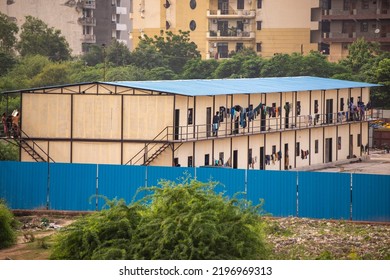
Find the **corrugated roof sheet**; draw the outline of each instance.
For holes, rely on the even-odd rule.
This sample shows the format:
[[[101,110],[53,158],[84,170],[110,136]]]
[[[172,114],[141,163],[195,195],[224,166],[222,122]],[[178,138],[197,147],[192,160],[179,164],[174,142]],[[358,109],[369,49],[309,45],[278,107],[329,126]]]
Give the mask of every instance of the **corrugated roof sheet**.
[[[227,94],[241,94],[264,93],[300,91],[317,90],[326,90],[350,88],[375,87],[380,85],[367,83],[315,77],[302,76],[298,77],[284,77],[262,78],[228,79],[179,80],[151,81],[129,81],[105,82],[108,84],[160,92],[177,94],[189,96],[222,95]]]

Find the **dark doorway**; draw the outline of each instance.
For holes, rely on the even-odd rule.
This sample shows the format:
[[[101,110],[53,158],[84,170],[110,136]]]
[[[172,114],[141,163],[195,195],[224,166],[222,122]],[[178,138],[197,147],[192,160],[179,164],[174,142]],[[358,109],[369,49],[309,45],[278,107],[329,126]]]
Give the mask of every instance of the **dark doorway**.
[[[174,140],[178,140],[179,139],[180,123],[180,111],[181,110],[177,109],[175,111],[175,121],[174,136]]]
[[[266,131],[266,116],[265,112],[264,113],[262,108],[260,115],[261,113],[261,131]],[[265,108],[263,109],[265,110]]]
[[[211,133],[211,107],[207,107],[206,110],[206,136],[209,137],[210,137]]]
[[[352,158],[353,156],[353,135],[350,135],[349,140],[349,157]]]
[[[287,170],[289,169],[289,158],[288,143],[285,143],[284,148],[284,169]]]
[[[333,99],[327,99],[326,102],[326,123],[329,124],[333,123]]]
[[[289,119],[290,107],[289,102],[286,102],[284,107],[285,111],[285,128],[289,128]]]
[[[234,150],[233,153],[233,169],[237,169],[238,167],[238,150]]]
[[[326,138],[325,145],[325,163],[332,162],[332,138]]]
[[[260,170],[264,170],[264,147],[260,147]]]

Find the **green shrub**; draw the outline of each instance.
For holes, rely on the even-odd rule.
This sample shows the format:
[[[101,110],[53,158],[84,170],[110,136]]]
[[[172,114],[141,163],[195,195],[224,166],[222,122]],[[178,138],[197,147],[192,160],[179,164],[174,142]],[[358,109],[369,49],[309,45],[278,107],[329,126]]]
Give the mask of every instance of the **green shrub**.
[[[0,249],[8,247],[12,245],[16,242],[16,232],[14,228],[15,223],[13,214],[12,213],[7,207],[4,202],[0,200]]]
[[[252,206],[248,201],[228,198],[214,192],[215,183],[204,183],[194,180],[185,180],[180,184],[169,181],[160,181],[161,188],[155,187],[145,189],[154,192],[143,200],[127,206],[122,201],[111,203],[111,207],[78,220],[59,235],[52,254],[51,259],[222,259],[264,259],[268,257],[269,251],[263,236],[263,223],[259,213],[261,205]]]

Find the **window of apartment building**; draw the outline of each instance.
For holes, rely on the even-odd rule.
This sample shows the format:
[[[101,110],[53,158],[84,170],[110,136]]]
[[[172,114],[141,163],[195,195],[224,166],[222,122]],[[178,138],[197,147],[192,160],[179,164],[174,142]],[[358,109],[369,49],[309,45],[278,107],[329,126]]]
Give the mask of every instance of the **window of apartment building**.
[[[362,6],[361,4],[362,9],[369,9],[369,0],[362,0]]]
[[[361,140],[361,134],[357,134],[357,147],[360,147],[362,145]]]
[[[196,0],[191,0],[190,3],[190,5],[191,9],[195,9],[197,5]]]
[[[193,167],[193,157],[192,156],[188,156],[188,160],[187,165],[189,167]]]
[[[319,148],[319,140],[315,140],[315,152],[317,155]]]
[[[205,166],[209,166],[210,155],[209,154],[205,154],[204,160],[204,164]]]
[[[340,98],[340,111],[344,111],[344,98]]]
[[[257,30],[261,30],[262,28],[262,21],[256,21],[256,26]]]
[[[244,9],[244,0],[237,0],[237,9]]]
[[[189,108],[188,110],[187,117],[187,124],[189,125],[193,124],[193,108]]]
[[[343,9],[345,10],[349,10],[351,6],[350,0],[344,0],[343,3]]]
[[[179,158],[174,158],[174,166],[180,167],[179,160]]]
[[[221,58],[228,58],[228,44],[226,43],[218,43],[217,47],[219,56]]]
[[[262,52],[262,43],[260,42],[261,43],[256,43],[256,51],[258,52]]]
[[[295,150],[296,157],[299,157],[300,155],[300,142],[296,142],[296,152]]]
[[[368,25],[369,27],[368,22],[361,22],[360,31],[363,32],[368,32]]]
[[[262,0],[257,0],[257,9],[262,9]]]
[[[191,20],[189,26],[190,30],[193,31],[196,29],[196,22],[193,20]]]
[[[298,117],[301,113],[301,101],[297,101],[296,106],[296,114]]]
[[[248,164],[251,164],[252,162],[252,149],[248,149]]]
[[[243,49],[243,43],[236,43],[236,52],[238,52]]]
[[[169,8],[171,4],[169,0],[166,0],[164,4],[163,5],[167,10]]]
[[[341,138],[339,135],[337,143],[338,150],[341,150],[341,145],[342,141],[341,143]]]

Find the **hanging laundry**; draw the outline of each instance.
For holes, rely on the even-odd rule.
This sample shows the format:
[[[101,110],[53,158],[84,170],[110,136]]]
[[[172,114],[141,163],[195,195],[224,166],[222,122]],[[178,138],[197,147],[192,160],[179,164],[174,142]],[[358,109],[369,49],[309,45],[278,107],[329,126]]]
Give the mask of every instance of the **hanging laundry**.
[[[282,158],[282,152],[280,151],[277,152],[278,158],[280,161]]]

